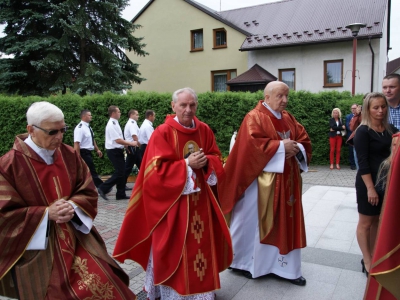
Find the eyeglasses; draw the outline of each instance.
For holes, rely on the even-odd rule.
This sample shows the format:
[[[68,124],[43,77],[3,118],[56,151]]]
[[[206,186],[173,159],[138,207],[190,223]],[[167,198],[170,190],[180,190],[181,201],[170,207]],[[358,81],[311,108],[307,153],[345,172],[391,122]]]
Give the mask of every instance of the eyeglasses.
[[[51,135],[55,135],[59,132],[64,133],[67,131],[68,127],[69,126],[66,126],[58,130],[58,129],[51,130],[47,130],[35,125],[32,125],[32,126],[37,128],[43,131],[47,134],[51,136]]]

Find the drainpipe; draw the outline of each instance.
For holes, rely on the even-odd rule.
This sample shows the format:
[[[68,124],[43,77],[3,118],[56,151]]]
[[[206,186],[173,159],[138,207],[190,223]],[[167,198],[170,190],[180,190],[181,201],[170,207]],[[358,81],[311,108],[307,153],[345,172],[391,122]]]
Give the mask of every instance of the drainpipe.
[[[371,37],[369,37],[369,46],[372,54],[372,58],[371,73],[371,85],[370,92],[373,92],[373,88],[374,74],[374,52],[371,45]]]

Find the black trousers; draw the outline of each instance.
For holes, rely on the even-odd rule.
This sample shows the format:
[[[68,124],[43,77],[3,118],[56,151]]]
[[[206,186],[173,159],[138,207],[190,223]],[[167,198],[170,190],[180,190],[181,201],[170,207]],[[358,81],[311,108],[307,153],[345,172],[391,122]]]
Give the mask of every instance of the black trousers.
[[[140,152],[141,160],[143,158],[147,145],[148,144],[141,144],[140,148]]]
[[[111,177],[98,187],[100,189],[105,193],[110,191],[115,184],[117,188],[116,198],[126,197],[125,190],[125,178],[124,174],[125,166],[124,153],[124,149],[115,148],[117,149],[107,149],[106,152],[114,168],[114,172]]]
[[[126,184],[128,176],[129,176],[131,172],[134,165],[135,165],[135,163],[139,170],[140,168],[141,160],[140,149],[136,147],[132,147],[130,148],[135,148],[135,152],[133,154],[131,153],[127,153],[125,165],[125,184]]]
[[[92,178],[96,187],[97,187],[103,183],[96,171],[95,166],[93,162],[92,151],[85,149],[80,149],[80,154],[82,158],[85,162],[89,168]]]

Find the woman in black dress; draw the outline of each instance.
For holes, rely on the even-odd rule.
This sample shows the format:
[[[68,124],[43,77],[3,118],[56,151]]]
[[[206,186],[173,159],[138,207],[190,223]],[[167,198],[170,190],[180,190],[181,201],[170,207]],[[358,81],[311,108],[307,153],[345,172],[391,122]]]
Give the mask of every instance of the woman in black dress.
[[[380,213],[384,194],[385,191],[375,186],[378,172],[380,164],[390,155],[391,150],[392,134],[396,132],[396,128],[388,123],[388,103],[384,95],[380,93],[369,93],[364,100],[362,114],[362,121],[360,125],[356,130],[354,141],[354,145],[356,150],[359,166],[355,183],[359,216],[359,220],[357,228],[357,240],[363,255],[362,266],[362,270],[369,272],[376,236]]]

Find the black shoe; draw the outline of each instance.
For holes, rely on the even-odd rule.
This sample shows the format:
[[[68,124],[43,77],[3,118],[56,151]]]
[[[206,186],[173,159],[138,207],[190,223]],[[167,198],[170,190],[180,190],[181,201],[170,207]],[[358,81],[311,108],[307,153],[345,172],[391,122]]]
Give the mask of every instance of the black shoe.
[[[125,196],[120,197],[116,197],[116,200],[123,200],[130,199],[130,197],[129,197],[125,195]]]
[[[295,279],[289,279],[287,280],[293,284],[300,286],[305,286],[306,284],[306,279],[304,277],[300,276],[299,278]]]
[[[356,166],[351,166],[351,170],[356,170]]]
[[[125,191],[133,190],[131,189],[133,188],[126,186],[125,186]]]
[[[99,188],[96,190],[98,190],[98,194],[105,200],[109,200],[103,191]]]
[[[248,271],[242,270],[242,275],[247,278],[249,279],[253,279],[252,274]]]
[[[362,271],[364,273],[366,273],[366,276],[368,279],[369,273],[366,269],[365,266],[364,261],[365,260],[361,259]]]

